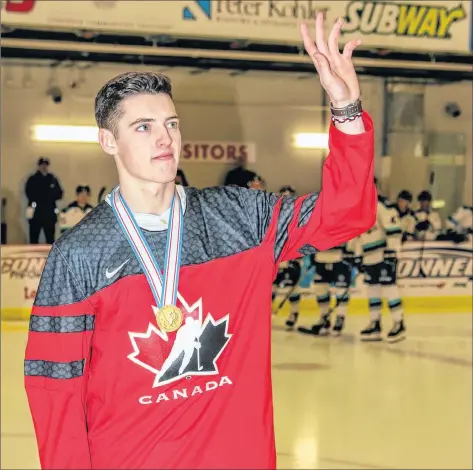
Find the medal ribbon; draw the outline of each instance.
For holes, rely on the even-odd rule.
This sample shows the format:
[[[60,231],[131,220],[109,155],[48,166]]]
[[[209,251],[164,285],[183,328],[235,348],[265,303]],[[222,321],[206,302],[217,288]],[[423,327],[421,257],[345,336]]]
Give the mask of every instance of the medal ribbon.
[[[181,254],[183,227],[183,217],[181,201],[177,188],[174,194],[171,206],[168,224],[164,268],[164,273],[162,274],[158,263],[131,211],[119,191],[119,185],[112,192],[110,200],[112,208],[120,226],[143,270],[146,276],[158,308],[170,305],[176,305]]]

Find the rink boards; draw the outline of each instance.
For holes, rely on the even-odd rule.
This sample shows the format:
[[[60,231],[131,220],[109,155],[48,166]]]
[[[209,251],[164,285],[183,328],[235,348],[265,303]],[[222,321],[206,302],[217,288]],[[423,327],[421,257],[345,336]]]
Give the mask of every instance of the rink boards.
[[[459,244],[449,242],[409,242],[404,245],[398,264],[398,282],[404,302],[406,313],[471,312],[472,306],[473,262],[473,241]],[[46,245],[3,245],[1,252],[2,271],[1,286],[1,310],[2,320],[13,321],[28,320],[38,284],[50,247]],[[349,313],[367,313],[367,297],[362,275],[353,270],[353,278],[349,308]],[[301,280],[300,291],[302,296],[301,307],[301,314],[312,314],[317,312],[314,287],[310,281],[312,275],[309,271]],[[277,297],[276,303],[284,297],[287,291],[282,290]],[[280,312],[285,313],[287,309],[287,302]]]

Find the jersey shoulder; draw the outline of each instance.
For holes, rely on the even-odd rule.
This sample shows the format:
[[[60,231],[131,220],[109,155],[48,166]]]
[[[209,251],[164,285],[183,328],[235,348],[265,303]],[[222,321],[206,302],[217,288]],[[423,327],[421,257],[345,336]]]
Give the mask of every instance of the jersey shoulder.
[[[201,217],[205,220],[206,229],[213,233],[216,231],[221,234],[233,234],[243,240],[247,240],[253,246],[260,243],[270,224],[274,207],[281,196],[265,191],[239,187],[235,185],[211,187],[202,189],[190,188],[185,188],[187,205],[193,218],[197,219]]]

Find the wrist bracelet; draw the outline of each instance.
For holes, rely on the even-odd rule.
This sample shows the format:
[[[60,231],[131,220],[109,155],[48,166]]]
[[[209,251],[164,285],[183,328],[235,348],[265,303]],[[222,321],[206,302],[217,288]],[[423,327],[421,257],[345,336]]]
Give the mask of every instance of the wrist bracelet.
[[[344,124],[342,123],[352,122],[362,117],[362,112],[358,113],[349,117],[339,118],[332,116],[332,118],[331,118],[333,123]]]
[[[332,116],[336,118],[348,118],[362,113],[362,104],[359,99],[354,102],[342,108],[334,108],[331,102],[330,107]]]

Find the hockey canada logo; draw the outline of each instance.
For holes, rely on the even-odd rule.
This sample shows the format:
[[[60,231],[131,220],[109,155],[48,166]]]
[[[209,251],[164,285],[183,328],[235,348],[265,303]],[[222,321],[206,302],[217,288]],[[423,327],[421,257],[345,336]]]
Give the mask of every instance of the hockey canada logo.
[[[133,362],[151,372],[155,375],[153,387],[159,387],[173,382],[185,377],[200,375],[212,375],[219,374],[218,359],[228,343],[232,335],[228,333],[229,314],[215,322],[210,312],[202,322],[202,298],[190,307],[180,298],[181,302],[179,306],[183,313],[183,322],[179,329],[172,333],[167,333],[154,324],[149,323],[146,333],[128,332],[134,351],[127,357]]]

